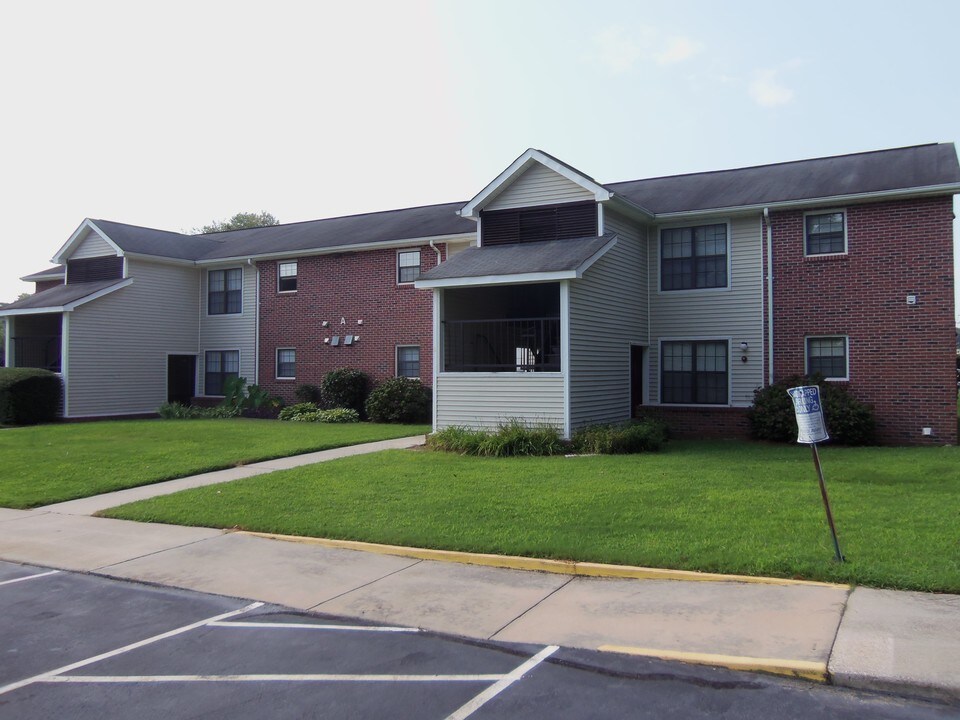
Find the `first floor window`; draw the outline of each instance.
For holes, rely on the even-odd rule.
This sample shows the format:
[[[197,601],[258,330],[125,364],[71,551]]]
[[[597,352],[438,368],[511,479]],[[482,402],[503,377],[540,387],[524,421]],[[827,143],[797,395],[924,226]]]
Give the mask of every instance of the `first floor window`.
[[[225,383],[228,377],[239,377],[239,351],[234,350],[226,351],[206,351],[205,356],[205,394],[215,396],[223,395]]]
[[[212,315],[223,314],[238,314],[242,312],[242,268],[221,270],[211,270],[208,274],[208,314]]]
[[[727,224],[713,224],[702,226],[662,229],[660,234],[661,244],[661,291],[713,288],[727,287]]]
[[[397,349],[397,376],[418,379],[420,376],[420,350],[419,346],[399,346]]]
[[[296,377],[296,353],[295,349],[289,348],[277,349],[276,374],[277,379],[292,379]]]
[[[728,404],[728,341],[682,341],[678,342],[663,342],[661,346],[661,402],[666,403],[699,404]]]
[[[830,337],[808,337],[806,351],[807,360],[806,371],[808,375],[820,374],[826,379],[845,380],[849,378],[847,337],[842,336],[834,336]]]
[[[846,252],[845,214],[841,211],[819,214],[809,214],[805,216],[805,255],[834,254]]]
[[[420,269],[421,259],[419,250],[402,251],[397,254],[397,283],[411,283],[418,279],[420,275]]]
[[[278,264],[278,292],[293,292],[297,290],[297,278],[298,270],[296,261],[290,262],[282,262]]]

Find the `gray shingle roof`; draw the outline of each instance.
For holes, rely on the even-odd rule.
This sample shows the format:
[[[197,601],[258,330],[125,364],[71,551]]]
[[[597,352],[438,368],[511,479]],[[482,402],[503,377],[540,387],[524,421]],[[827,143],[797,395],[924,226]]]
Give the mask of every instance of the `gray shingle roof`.
[[[65,273],[65,268],[62,264],[54,267],[52,267],[46,270],[40,271],[23,276],[19,279],[26,282],[34,282],[38,280],[51,279],[58,277],[63,278]]]
[[[725,208],[928,187],[960,183],[960,168],[953,143],[942,143],[736,169],[604,184],[607,189],[656,214]]]
[[[599,237],[491,246],[482,248],[472,247],[461,252],[420,276],[420,280],[437,280],[571,271],[576,270],[605,247],[616,236],[609,234]]]
[[[67,285],[61,285],[35,294],[22,300],[3,306],[0,310],[0,314],[13,310],[42,309],[49,308],[53,311],[70,303],[75,302],[95,293],[125,281],[114,279],[110,280],[87,283],[78,283]]]
[[[180,233],[136,226],[112,221],[98,219],[92,221],[118,246],[125,252],[186,260],[197,260],[217,249],[223,243],[211,239],[207,236],[193,236]]]

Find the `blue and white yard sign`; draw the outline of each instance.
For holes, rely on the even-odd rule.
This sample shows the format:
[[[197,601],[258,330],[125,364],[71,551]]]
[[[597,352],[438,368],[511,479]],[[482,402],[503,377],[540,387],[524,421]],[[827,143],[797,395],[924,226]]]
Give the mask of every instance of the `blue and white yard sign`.
[[[804,444],[814,444],[829,439],[825,424],[818,386],[801,386],[788,389],[787,391],[793,401],[799,434],[797,442]]]

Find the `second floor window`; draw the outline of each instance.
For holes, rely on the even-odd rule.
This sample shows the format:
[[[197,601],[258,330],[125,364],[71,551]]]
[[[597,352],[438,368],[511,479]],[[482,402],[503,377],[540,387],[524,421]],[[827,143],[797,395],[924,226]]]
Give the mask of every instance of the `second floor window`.
[[[413,283],[420,276],[420,251],[418,250],[399,252],[397,256],[397,283]]]
[[[660,237],[661,255],[661,291],[667,291],[727,287],[727,224],[712,224],[700,226],[662,229]]]
[[[208,274],[208,314],[212,315],[223,314],[238,314],[242,312],[242,268],[221,270],[211,270]]]
[[[835,254],[846,253],[845,213],[840,211],[821,214],[809,214],[805,216],[805,255]]]
[[[297,290],[297,282],[298,268],[296,260],[291,262],[283,262],[278,264],[278,292],[293,292]]]

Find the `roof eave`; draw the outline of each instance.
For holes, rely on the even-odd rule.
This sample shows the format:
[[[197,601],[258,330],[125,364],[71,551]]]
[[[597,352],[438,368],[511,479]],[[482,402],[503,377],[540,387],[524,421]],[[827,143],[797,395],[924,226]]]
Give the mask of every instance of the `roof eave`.
[[[354,252],[366,250],[388,249],[442,242],[470,241],[476,238],[476,232],[455,234],[408,238],[372,243],[356,243],[320,248],[311,248],[300,250],[291,250],[266,253],[244,254],[234,256],[213,258],[204,258],[196,261],[196,265],[201,266],[250,260],[254,261],[298,257],[304,257],[347,252]]]
[[[418,289],[433,289],[480,286],[511,285],[560,281],[579,278],[582,273],[579,269],[572,270],[532,273],[523,273],[507,275],[491,275],[470,277],[447,278],[432,280],[417,280],[414,285]]]
[[[779,210],[806,207],[837,205],[887,199],[899,199],[960,193],[960,182],[940,185],[849,194],[744,205],[710,208],[688,211],[679,211],[655,214],[654,219],[659,220],[761,211],[766,208],[772,210]]]
[[[51,262],[55,264],[65,264],[67,255],[73,250],[74,246],[78,241],[85,230],[91,229],[112,247],[117,257],[122,257],[124,253],[120,247],[101,229],[91,219],[86,218],[74,232],[63,246],[57,251],[56,255],[52,258]]]
[[[78,299],[59,305],[54,305],[37,308],[30,308],[6,310],[0,307],[0,317],[11,316],[37,314],[46,314],[62,312],[70,312],[79,307],[132,284],[134,279],[128,278]]]

